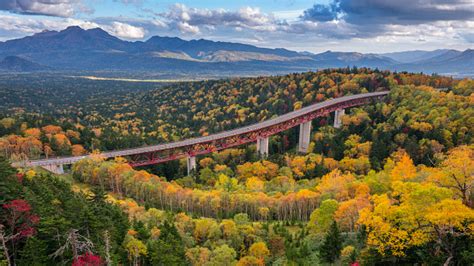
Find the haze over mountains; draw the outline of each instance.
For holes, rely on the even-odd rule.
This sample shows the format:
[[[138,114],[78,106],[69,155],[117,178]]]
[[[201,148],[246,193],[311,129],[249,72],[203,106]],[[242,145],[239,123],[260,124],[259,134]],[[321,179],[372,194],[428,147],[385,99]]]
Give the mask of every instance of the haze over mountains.
[[[0,43],[0,70],[14,72],[24,72],[45,70],[66,71],[125,71],[174,73],[228,75],[247,75],[272,74],[320,69],[324,68],[353,66],[395,70],[445,74],[456,76],[474,76],[474,49],[462,51],[442,49],[433,51],[413,51],[379,54],[365,54],[353,52],[335,52],[329,51],[317,54],[291,51],[286,49],[268,49],[240,43],[216,42],[202,39],[187,41],[179,38],[155,36],[146,41],[131,42],[122,40],[109,34],[100,28],[85,30],[74,25],[62,31],[46,31],[30,36]]]

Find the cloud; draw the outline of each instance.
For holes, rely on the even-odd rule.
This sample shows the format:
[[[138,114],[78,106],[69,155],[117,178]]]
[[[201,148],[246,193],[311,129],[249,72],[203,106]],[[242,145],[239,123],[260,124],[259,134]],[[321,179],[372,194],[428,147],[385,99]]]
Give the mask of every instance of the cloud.
[[[345,19],[350,23],[357,24],[378,23],[385,24],[408,25],[414,25],[439,21],[457,21],[470,20],[474,19],[474,5],[472,0],[401,0],[393,1],[371,0],[358,0],[360,1],[340,0],[340,7],[346,14]]]
[[[151,25],[152,24],[157,27],[160,28],[167,28],[168,26],[168,24],[159,19],[154,19],[151,21]]]
[[[70,17],[77,13],[88,13],[93,11],[84,5],[81,0],[0,0],[0,10],[8,11],[14,13],[37,15],[55,16],[62,17]]]
[[[244,7],[236,11],[230,11],[223,9],[217,9],[213,10],[207,9],[190,8],[183,4],[176,4],[171,7],[169,11],[164,13],[159,14],[159,16],[166,20],[168,25],[178,29],[183,33],[189,33],[196,34],[201,32],[201,28],[204,27],[210,29],[221,26],[236,28],[244,28],[263,31],[270,30],[274,30],[275,18],[269,14],[262,13],[259,8]]]
[[[462,25],[464,21],[474,20],[474,6],[471,0],[399,0],[395,1],[377,0],[331,0],[333,1],[326,5],[317,4],[303,12],[303,14],[300,18],[304,21],[316,23],[319,25],[330,25],[327,23],[335,20],[345,27],[332,27],[337,33],[331,35],[331,27],[327,29],[321,29],[330,37],[345,39],[345,35],[339,33],[341,28],[349,29],[353,32],[348,36],[359,38],[370,38],[379,35],[397,36],[401,37],[411,35],[412,32],[417,32],[421,37],[416,39],[425,39],[420,35],[435,36],[441,34],[448,34],[449,27],[443,27],[441,22],[450,22],[450,28],[455,24]],[[429,32],[419,32],[420,28],[427,29]]]
[[[376,36],[378,34],[375,32],[373,33],[364,31],[360,28],[350,24],[343,21],[332,20],[330,21],[319,22],[309,21],[305,21],[289,24],[281,29],[286,33],[305,35],[312,35],[317,36],[322,38],[341,39],[363,38]]]
[[[126,39],[141,39],[145,37],[147,31],[142,27],[134,26],[124,22],[114,21],[106,21],[98,22],[69,18],[52,18],[30,17],[10,15],[0,15],[0,36],[4,36],[8,39],[29,35],[40,32],[46,29],[59,31],[71,26],[78,26],[84,29],[101,28],[115,36]]]
[[[255,7],[245,7],[235,10],[194,8],[181,4],[172,5],[167,11],[161,13],[151,12],[154,20],[149,26],[144,26],[149,32],[174,31],[185,36],[191,35],[212,36],[221,40],[233,40],[239,38],[249,39],[270,45],[280,39],[299,39],[318,40],[326,43],[330,40],[382,40],[393,43],[397,38],[412,41],[423,39],[428,41],[434,38],[450,38],[469,41],[472,35],[464,33],[470,29],[461,18],[466,18],[470,8],[466,3],[473,0],[457,0],[453,2],[446,0],[401,0],[393,1],[371,0],[333,0],[328,5],[317,4],[308,9],[299,11],[299,15],[294,12],[266,13]],[[420,12],[433,12],[436,14],[411,16],[410,7]],[[437,20],[431,22],[428,18]],[[454,17],[455,20],[447,20]],[[454,16],[453,12],[459,15]]]
[[[472,0],[399,0],[395,1],[377,0],[334,0],[328,5],[322,5],[318,4],[304,11],[303,19],[313,21],[326,21],[338,18],[344,19],[347,22],[355,25],[374,24],[414,25],[439,21],[453,21],[474,20],[474,5]]]
[[[188,22],[184,21],[179,21],[175,23],[177,27],[182,33],[187,33],[196,34],[200,32],[200,30],[198,26],[190,25]]]
[[[100,27],[100,25],[94,22],[70,18],[51,18],[29,17],[9,15],[0,15],[0,30],[14,37],[19,36],[29,35],[35,33],[40,32],[46,29],[49,30],[62,30],[69,26],[80,26],[81,28],[88,29]],[[6,34],[0,34],[1,36]]]
[[[334,2],[329,5],[316,4],[312,7],[304,11],[302,16],[301,16],[304,20],[313,21],[319,21],[324,22],[333,20],[337,19],[337,14],[339,10],[338,3]]]
[[[145,37],[146,32],[144,28],[135,26],[121,22],[120,22],[114,21],[116,22],[113,22],[109,25],[103,26],[104,30],[108,31],[111,34],[122,38],[129,39],[141,39]]]

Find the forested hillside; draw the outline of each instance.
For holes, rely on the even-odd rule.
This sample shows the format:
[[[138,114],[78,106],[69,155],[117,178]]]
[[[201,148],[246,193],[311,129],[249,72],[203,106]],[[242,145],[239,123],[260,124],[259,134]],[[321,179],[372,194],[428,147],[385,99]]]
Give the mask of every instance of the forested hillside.
[[[52,176],[39,169],[11,169],[5,159],[0,167],[0,220],[2,251],[0,262],[22,265],[64,264],[83,265],[285,265],[378,265],[382,264],[469,265],[474,263],[474,194],[474,81],[453,79],[441,76],[346,68],[269,77],[228,79],[173,84],[155,88],[154,84],[92,81],[64,78],[20,76],[0,81],[0,97],[4,102],[0,114],[0,154],[11,161],[65,155],[93,154],[73,165],[66,175]],[[298,128],[270,137],[270,155],[262,160],[257,155],[253,144],[198,157],[198,170],[187,175],[184,160],[135,169],[127,165],[127,158],[103,159],[98,151],[139,146],[201,136],[266,120],[311,104],[346,95],[390,89],[386,101],[347,110],[341,129],[332,127],[333,117],[329,115],[314,120],[309,154],[297,154]]]
[[[93,81],[80,79],[44,77],[25,77],[21,75],[0,80],[0,97],[5,100],[1,107],[0,135],[12,139],[0,141],[0,149],[5,151],[6,155],[16,154],[33,159],[43,156],[78,154],[87,151],[135,147],[144,144],[162,143],[216,132],[262,121],[314,103],[345,95],[378,90],[388,90],[397,85],[424,85],[436,88],[452,88],[454,93],[458,90],[472,90],[472,81],[467,80],[461,82],[444,77],[415,74],[382,72],[365,69],[339,69],[282,76],[181,83],[153,90],[156,85],[145,83],[134,83],[107,81]],[[317,122],[324,124],[329,118]]]

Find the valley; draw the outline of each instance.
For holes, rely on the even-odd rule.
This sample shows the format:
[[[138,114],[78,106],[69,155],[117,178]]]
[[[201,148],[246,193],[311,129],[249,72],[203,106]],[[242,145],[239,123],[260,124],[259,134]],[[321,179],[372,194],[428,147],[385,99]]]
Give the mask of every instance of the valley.
[[[2,217],[6,218],[1,236],[5,239],[20,235],[6,245],[9,258],[19,265],[71,263],[162,265],[323,265],[332,263],[372,265],[381,262],[443,264],[447,259],[469,264],[472,241],[470,227],[474,219],[472,191],[474,112],[472,97],[474,82],[469,79],[461,80],[440,76],[373,70],[366,68],[342,68],[275,76],[161,83],[48,76],[43,74],[16,74],[0,79],[0,97],[3,101],[0,111],[0,154],[6,158],[0,161]],[[340,118],[340,127],[334,127],[335,116],[330,111],[312,118],[307,152],[301,152],[299,126],[268,136],[268,153],[263,154],[253,142],[197,155],[195,168],[190,170],[186,158],[132,167],[134,158],[126,156],[105,159],[100,152],[161,144],[199,137],[260,123],[313,105],[352,95],[360,95],[379,91],[389,91],[385,99],[349,108]],[[8,163],[72,155],[88,157],[64,167],[65,174],[54,174],[38,167],[11,168]],[[455,245],[445,248],[452,238],[456,239]],[[71,237],[76,238],[75,246],[69,246]]]

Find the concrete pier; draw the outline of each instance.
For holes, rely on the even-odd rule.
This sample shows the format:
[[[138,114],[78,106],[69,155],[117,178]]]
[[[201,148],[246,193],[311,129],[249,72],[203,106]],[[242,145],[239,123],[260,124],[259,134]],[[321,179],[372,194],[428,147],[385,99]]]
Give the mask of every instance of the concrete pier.
[[[334,127],[336,128],[340,128],[342,125],[342,116],[345,115],[345,109],[339,109],[341,110],[336,110],[335,112],[334,123]]]
[[[187,172],[189,176],[193,170],[194,172],[196,169],[196,157],[192,156],[188,156],[190,157],[187,157]]]
[[[267,137],[265,138],[261,138],[257,139],[257,151],[260,156],[264,158],[264,157],[268,156],[269,144],[269,138]]]
[[[309,148],[311,132],[311,121],[310,121],[300,124],[299,138],[298,147],[298,151],[302,153],[307,153]]]

